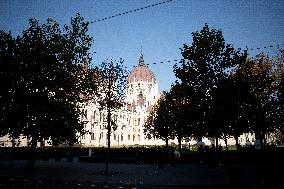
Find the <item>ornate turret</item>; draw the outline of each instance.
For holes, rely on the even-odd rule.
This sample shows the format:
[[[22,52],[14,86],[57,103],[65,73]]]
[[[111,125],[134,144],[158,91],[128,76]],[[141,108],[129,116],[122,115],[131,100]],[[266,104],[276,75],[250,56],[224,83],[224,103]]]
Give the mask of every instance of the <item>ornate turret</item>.
[[[142,49],[142,45],[141,48],[141,50],[140,54],[141,52],[140,56],[138,66],[146,66],[144,62],[143,54]]]

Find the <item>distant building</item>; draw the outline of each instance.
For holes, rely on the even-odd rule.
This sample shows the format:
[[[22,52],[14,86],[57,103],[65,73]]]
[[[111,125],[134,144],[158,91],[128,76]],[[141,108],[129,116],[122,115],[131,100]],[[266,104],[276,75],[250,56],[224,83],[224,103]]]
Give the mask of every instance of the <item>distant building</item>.
[[[134,145],[136,144],[141,145],[163,144],[163,140],[146,139],[144,135],[143,125],[146,120],[150,110],[157,100],[159,96],[158,91],[158,84],[154,74],[144,62],[143,54],[141,53],[138,64],[131,72],[128,77],[127,87],[126,88],[125,105],[120,109],[118,111],[112,112],[112,119],[116,125],[116,129],[111,131],[111,146]],[[98,103],[90,101],[82,110],[81,122],[82,120],[85,124],[85,129],[87,133],[79,138],[79,142],[83,145],[92,146],[107,146],[107,122],[106,118],[107,114],[106,110],[101,110]]]
[[[126,88],[125,105],[118,110],[112,112],[112,120],[115,125],[115,129],[112,129],[111,138],[111,146],[147,145],[163,145],[166,143],[160,139],[146,139],[143,126],[152,107],[157,101],[159,97],[158,88],[158,83],[153,72],[150,69],[144,62],[142,51],[138,63],[138,64],[131,72],[128,77],[127,87]],[[86,103],[84,107],[81,110],[81,115],[80,119],[84,124],[84,129],[86,132],[83,136],[78,136],[78,142],[83,146],[107,146],[107,112],[105,109],[101,109],[98,103],[93,99]],[[12,140],[8,136],[0,137],[0,147],[17,146],[27,146],[29,141],[30,140],[21,136],[19,140]],[[254,144],[254,136],[250,134],[243,134],[239,139],[239,145]],[[207,138],[203,138],[203,142],[207,145],[215,144],[215,139]],[[235,141],[232,137],[228,141],[228,145],[234,145]],[[191,140],[187,141],[187,144],[196,144],[197,140]],[[37,145],[49,145],[49,141],[45,141]],[[169,144],[177,143],[177,140],[170,140]],[[224,141],[220,139],[218,144],[225,145]],[[86,70],[87,68],[86,62],[83,65]]]

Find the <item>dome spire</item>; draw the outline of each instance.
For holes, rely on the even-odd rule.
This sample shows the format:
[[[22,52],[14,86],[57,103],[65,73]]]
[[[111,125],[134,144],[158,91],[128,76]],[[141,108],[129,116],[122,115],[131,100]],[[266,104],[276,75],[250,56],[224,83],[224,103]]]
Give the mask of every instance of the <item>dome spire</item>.
[[[138,67],[139,66],[145,66],[143,55],[143,49],[141,44],[140,56],[139,61]]]

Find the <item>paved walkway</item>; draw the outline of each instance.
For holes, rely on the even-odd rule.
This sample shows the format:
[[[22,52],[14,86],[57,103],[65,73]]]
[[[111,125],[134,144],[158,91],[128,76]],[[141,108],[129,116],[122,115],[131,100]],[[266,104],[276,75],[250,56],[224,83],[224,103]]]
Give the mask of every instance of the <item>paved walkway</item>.
[[[30,171],[25,170],[26,161],[17,160],[11,161],[0,161],[0,188],[80,188],[138,188],[209,188],[212,186],[217,186],[223,188],[234,186],[247,185],[257,188],[272,188],[270,187],[284,188],[284,180],[281,173],[284,169],[283,165],[278,166],[274,165],[230,165],[218,167],[207,167],[191,164],[164,165],[161,169],[154,164],[137,165],[135,164],[110,164],[109,176],[104,174],[105,165],[101,163],[85,163],[79,162],[75,159],[72,163],[65,160],[57,161],[52,160],[46,161],[38,160],[34,170]]]

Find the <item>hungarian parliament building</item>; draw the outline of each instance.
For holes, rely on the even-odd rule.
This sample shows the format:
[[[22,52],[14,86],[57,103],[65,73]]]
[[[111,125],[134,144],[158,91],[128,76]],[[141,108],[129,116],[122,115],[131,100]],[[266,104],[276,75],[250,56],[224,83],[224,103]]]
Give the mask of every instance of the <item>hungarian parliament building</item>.
[[[151,138],[151,139],[146,138],[143,125],[147,119],[152,106],[156,103],[159,97],[157,80],[154,74],[144,62],[143,54],[141,53],[138,63],[130,73],[128,79],[125,96],[125,105],[117,111],[112,112],[112,119],[116,126],[115,130],[112,129],[110,142],[112,146],[150,145],[163,145],[166,143],[160,139]],[[101,110],[98,103],[91,100],[81,110],[81,114],[80,121],[84,123],[84,130],[86,131],[84,135],[78,136],[78,144],[84,146],[107,146],[107,110]],[[7,136],[0,137],[0,146],[5,147],[12,146],[12,140]],[[243,145],[249,142],[252,143],[254,142],[252,135],[244,135],[240,137],[239,143]],[[17,146],[27,146],[28,142],[26,137],[21,137],[20,140],[15,140]],[[204,138],[203,141],[207,146],[215,143],[213,139]],[[183,141],[184,144],[196,144],[197,140],[191,140],[187,142]],[[228,145],[234,145],[235,141],[232,138],[228,140]],[[177,140],[172,140],[169,144],[173,143],[177,144]],[[224,141],[220,140],[219,144],[224,145]],[[50,145],[47,140],[43,145]]]

